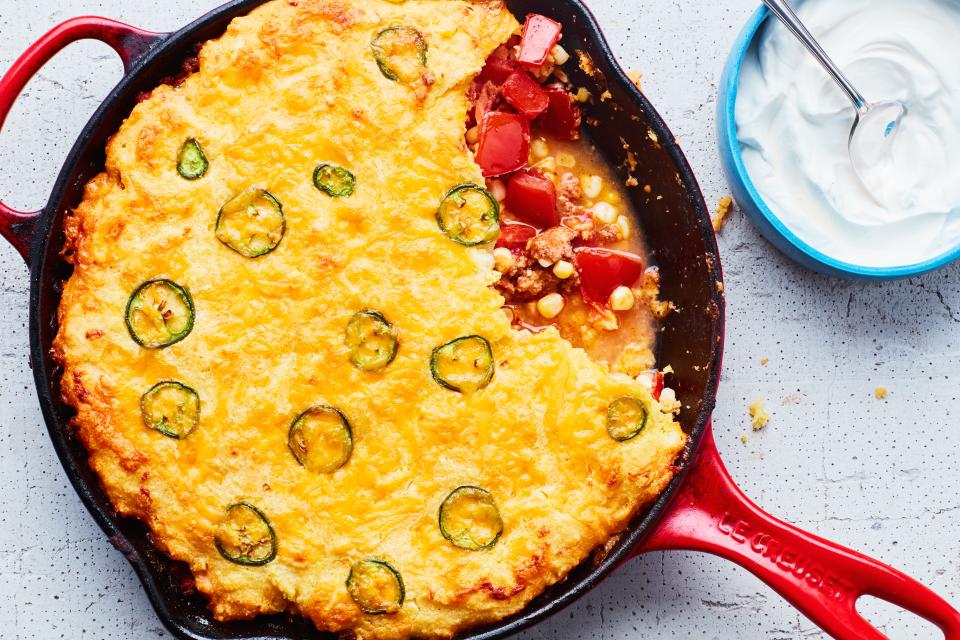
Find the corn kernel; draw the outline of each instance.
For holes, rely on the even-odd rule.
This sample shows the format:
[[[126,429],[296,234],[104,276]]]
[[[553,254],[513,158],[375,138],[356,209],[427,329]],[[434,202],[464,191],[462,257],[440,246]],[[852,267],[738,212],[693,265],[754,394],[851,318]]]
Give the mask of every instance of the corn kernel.
[[[676,393],[671,387],[664,387],[660,393],[659,402],[661,406],[661,411],[673,413],[672,412],[679,409],[679,403],[677,402]]]
[[[494,264],[494,268],[501,273],[507,272],[514,265],[514,258],[512,252],[508,249],[504,247],[499,247],[494,249],[493,254]]]
[[[636,377],[636,381],[645,386],[649,390],[653,390],[654,382],[652,374],[646,372],[642,372]]]
[[[472,146],[477,144],[479,140],[479,127],[475,126],[467,130],[466,135],[466,140],[468,144]]]
[[[556,65],[564,65],[570,58],[569,53],[561,46],[558,44],[552,48],[551,53],[552,56]]]
[[[611,224],[615,223],[620,213],[610,204],[606,202],[599,202],[592,207],[593,217],[605,224]]]
[[[557,168],[557,164],[554,157],[546,157],[538,162],[533,168],[546,172],[555,172]]]
[[[499,179],[489,181],[490,192],[498,202],[503,202],[506,197],[506,187],[503,181]]]
[[[618,286],[611,294],[609,300],[611,309],[618,311],[626,311],[632,309],[635,304],[635,297],[631,289],[625,286]]]
[[[600,195],[603,185],[602,177],[595,175],[587,175],[582,177],[581,178],[581,186],[585,196],[591,199],[596,199]]]
[[[556,159],[557,165],[567,168],[572,168],[576,166],[576,158],[572,154],[564,152],[557,153]]]
[[[561,279],[566,279],[572,276],[574,272],[574,266],[569,262],[564,260],[560,260],[553,266],[553,272],[555,276]]]
[[[632,225],[628,216],[621,215],[617,218],[616,223],[619,227],[622,235],[625,240],[630,238],[632,230]]]
[[[539,299],[536,306],[539,314],[545,318],[550,319],[555,318],[563,310],[565,303],[563,296],[557,293],[551,293]]]
[[[549,146],[545,139],[541,137],[534,139],[531,145],[531,150],[535,158],[541,159],[547,157],[549,154]]]

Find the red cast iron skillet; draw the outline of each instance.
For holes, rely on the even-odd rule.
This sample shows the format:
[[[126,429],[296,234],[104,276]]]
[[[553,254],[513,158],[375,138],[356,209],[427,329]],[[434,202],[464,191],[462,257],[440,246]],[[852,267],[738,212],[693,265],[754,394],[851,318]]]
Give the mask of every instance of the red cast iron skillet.
[[[652,252],[662,272],[662,294],[679,308],[662,323],[658,359],[676,370],[669,381],[683,404],[680,420],[691,439],[674,480],[653,506],[640,515],[610,550],[583,563],[564,582],[547,590],[518,615],[492,626],[463,634],[462,639],[490,640],[507,636],[540,621],[590,590],[618,565],[643,552],[668,549],[705,551],[730,559],[753,572],[832,636],[845,640],[878,640],[886,637],[858,614],[854,604],[861,595],[872,595],[908,609],[937,625],[950,640],[960,640],[960,615],[943,599],[899,571],[798,529],[764,513],[738,490],[720,460],[709,426],[721,364],[724,315],[721,273],[713,231],[700,189],[678,145],[657,112],[617,65],[592,15],[579,0],[507,0],[511,10],[521,18],[530,11],[545,14],[563,23],[565,47],[586,52],[595,63],[596,74],[570,69],[575,84],[590,87],[597,97],[607,88],[613,97],[587,107],[587,134],[624,179],[635,177],[639,186],[629,190]],[[131,562],[161,620],[176,637],[190,640],[330,638],[299,617],[282,615],[222,624],[212,619],[203,599],[192,591],[189,571],[157,550],[141,522],[117,516],[86,460],[86,452],[67,426],[73,412],[60,401],[59,372],[50,358],[62,285],[71,268],[60,259],[64,213],[80,201],[84,184],[103,169],[105,144],[134,106],[139,95],[176,76],[199,44],[222,34],[231,19],[247,12],[264,0],[233,0],[172,35],[151,33],[105,18],[80,17],[56,26],[18,59],[0,83],[0,126],[24,85],[55,53],[76,40],[93,38],[111,45],[123,59],[126,75],[91,118],[68,157],[44,210],[25,214],[0,204],[0,232],[25,257],[30,269],[30,322],[31,360],[42,410],[55,450],[81,499],[113,543]]]

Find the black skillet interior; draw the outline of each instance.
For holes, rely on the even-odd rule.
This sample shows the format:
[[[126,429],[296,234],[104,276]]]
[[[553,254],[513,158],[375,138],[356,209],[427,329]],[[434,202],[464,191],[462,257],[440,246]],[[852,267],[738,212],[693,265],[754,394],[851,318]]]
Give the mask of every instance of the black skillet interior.
[[[680,420],[696,445],[713,408],[722,344],[723,298],[718,285],[721,279],[714,238],[700,190],[674,139],[652,106],[629,82],[615,62],[589,11],[577,0],[508,0],[509,7],[520,20],[529,12],[539,12],[564,24],[564,46],[571,51],[580,50],[591,57],[597,70],[591,75],[576,67],[576,55],[567,68],[576,85],[588,87],[596,97],[609,88],[612,100],[594,100],[587,108],[587,135],[625,179],[635,178],[638,186],[629,190],[653,255],[662,272],[662,294],[679,308],[662,325],[658,358],[677,372],[669,379],[684,407]],[[72,413],[59,399],[59,374],[49,357],[63,281],[70,269],[59,257],[64,212],[79,203],[85,183],[103,169],[105,143],[135,105],[137,94],[148,91],[177,73],[199,44],[222,34],[231,19],[252,9],[264,0],[234,0],[170,36],[146,53],[103,103],[72,149],[39,225],[32,250],[31,289],[31,356],[42,408],[54,446],[79,495],[115,546],[129,558],[161,620],[179,638],[214,640],[240,638],[330,638],[299,617],[281,615],[244,622],[220,623],[213,620],[203,598],[190,592],[190,571],[155,549],[146,528],[135,520],[117,517],[86,460],[86,452],[67,426]],[[543,593],[520,614],[497,625],[472,632],[467,637],[484,640],[506,636],[543,618],[586,592],[629,555],[631,549],[656,520],[682,477],[682,473],[654,506],[637,518],[629,532],[602,558],[592,558],[571,573],[567,580]]]

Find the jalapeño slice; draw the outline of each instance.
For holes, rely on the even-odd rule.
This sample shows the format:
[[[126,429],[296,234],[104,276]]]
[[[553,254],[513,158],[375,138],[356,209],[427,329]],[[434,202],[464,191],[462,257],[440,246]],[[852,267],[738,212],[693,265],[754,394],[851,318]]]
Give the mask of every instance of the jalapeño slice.
[[[432,375],[435,381],[445,388],[462,393],[480,390],[489,384],[494,374],[494,361],[491,347],[488,341],[480,336],[474,335],[459,338],[433,349],[430,366]]]
[[[355,314],[348,323],[345,333],[345,343],[351,350],[350,359],[353,365],[362,370],[369,371],[375,371],[385,368],[394,360],[398,349],[398,341],[395,330],[382,314],[376,311],[364,310]]]
[[[198,425],[200,416],[200,398],[195,390],[177,381],[164,381],[155,385],[141,397],[141,412],[145,425],[171,438],[184,438]]]
[[[351,195],[355,191],[356,180],[354,174],[345,168],[330,164],[321,164],[314,171],[313,178],[316,188],[324,192],[331,197],[346,197]]]
[[[126,325],[133,340],[146,349],[160,349],[171,345],[184,339],[192,330],[195,318],[195,310],[191,296],[185,288],[169,280],[163,279],[154,279],[141,284],[130,297],[125,312]]]
[[[422,34],[417,30],[408,26],[393,26],[380,31],[371,42],[371,47],[375,59],[382,74],[390,80],[403,83],[411,83],[419,78],[427,64],[427,44]]]
[[[608,433],[615,441],[627,441],[637,436],[645,428],[648,415],[646,408],[640,399],[628,395],[615,400],[608,405],[606,426]]]
[[[215,235],[219,241],[246,258],[256,258],[272,252],[280,243],[285,232],[285,219],[281,203],[268,191],[261,189],[250,189],[233,198],[222,207],[216,220]]]
[[[297,461],[308,470],[323,474],[332,473],[346,464],[352,454],[353,442],[351,426],[342,412],[334,407],[320,405],[308,409],[297,417],[292,424],[288,434],[288,447]]]
[[[178,160],[177,169],[180,176],[188,180],[196,180],[203,176],[208,171],[209,163],[200,144],[196,139],[190,138],[184,143],[178,155]]]
[[[501,536],[503,529],[503,523],[497,506],[491,493],[483,488],[472,486],[461,486],[451,492],[441,505],[439,512],[439,525],[442,535],[454,545],[460,548],[471,550],[481,550],[491,548]]]
[[[248,502],[240,502],[231,505],[226,509],[225,518],[220,524],[215,535],[215,545],[218,551],[225,559],[236,564],[248,566],[262,566],[275,559],[277,552],[277,541],[273,527],[263,512]]]
[[[400,572],[387,562],[379,559],[365,559],[352,564],[346,584],[349,593],[352,598],[365,613],[372,614],[391,614],[399,611],[405,599],[405,588]]]
[[[474,246],[495,240],[499,236],[500,226],[499,220],[500,210],[498,202],[486,189],[474,184],[462,184],[452,188],[444,197],[438,209],[436,216],[439,227],[450,239],[467,246]]]

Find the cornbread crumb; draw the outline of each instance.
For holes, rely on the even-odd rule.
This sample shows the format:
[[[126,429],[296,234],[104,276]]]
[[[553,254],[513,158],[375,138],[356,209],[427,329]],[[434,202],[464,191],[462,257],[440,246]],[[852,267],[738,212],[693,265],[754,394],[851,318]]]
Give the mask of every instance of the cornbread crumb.
[[[722,295],[725,291],[724,283],[719,281],[715,282],[716,291]]]
[[[725,195],[719,200],[715,215],[711,219],[713,228],[715,232],[719,232],[723,226],[733,206],[733,198],[729,195]]]
[[[633,342],[626,346],[613,368],[614,371],[626,373],[628,375],[635,378],[643,372],[654,368],[656,363],[654,355],[650,348],[643,344],[638,342]]]
[[[675,391],[669,387],[664,387],[661,391],[659,399],[660,409],[662,413],[678,413],[681,409],[681,403],[676,397]]]
[[[600,98],[601,102],[604,102],[613,99],[612,93],[608,90],[605,90],[604,92],[600,94]]]
[[[768,364],[769,360],[769,359],[765,357],[760,359],[760,366],[765,366]]]
[[[642,90],[642,78],[643,74],[641,70],[637,69],[631,69],[626,72],[627,76],[633,84],[637,86],[637,88]]]
[[[652,187],[650,184],[646,184],[643,188],[644,192],[649,194],[650,193],[652,192]]]
[[[672,302],[661,300],[659,296],[660,288],[660,277],[659,270],[655,267],[651,267],[645,271],[640,287],[634,291],[637,296],[650,310],[656,318],[661,319],[665,317],[675,308]]]
[[[749,406],[749,413],[753,430],[758,431],[766,427],[769,421],[769,416],[763,406],[764,402],[762,399],[758,399]]]
[[[742,434],[740,437],[741,442],[744,444],[746,444],[748,440],[748,438],[747,434]]]
[[[876,399],[881,400],[885,399],[888,394],[887,388],[882,386],[878,386],[874,391],[874,395]]]

